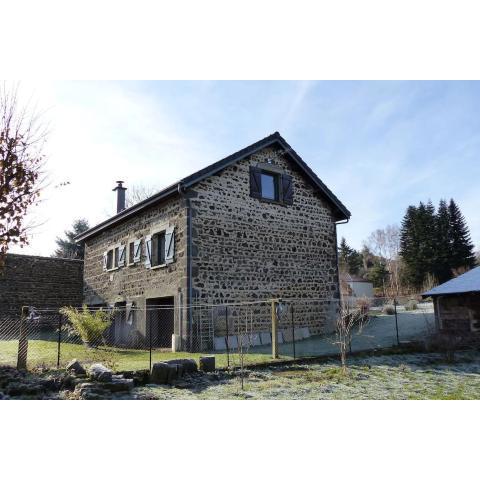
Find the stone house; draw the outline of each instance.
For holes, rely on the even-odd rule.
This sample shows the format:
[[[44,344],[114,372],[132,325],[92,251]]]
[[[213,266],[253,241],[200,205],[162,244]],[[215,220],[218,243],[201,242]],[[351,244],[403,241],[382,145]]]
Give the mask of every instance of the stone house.
[[[117,187],[117,214],[80,235],[76,240],[85,242],[84,301],[90,305],[113,305],[125,307],[125,329],[135,329],[136,335],[143,336],[153,327],[156,347],[195,348],[195,336],[205,337],[210,344],[223,327],[215,320],[215,309],[210,309],[204,318],[208,324],[206,328],[197,326],[203,319],[195,316],[201,310],[190,306],[266,301],[272,298],[298,298],[308,300],[334,300],[339,298],[336,223],[349,221],[350,213],[345,207],[277,132],[187,177],[128,209],[124,209],[125,189],[120,181]],[[300,321],[314,334],[332,328],[331,305],[327,305],[315,315],[306,315]],[[261,331],[269,328],[270,316],[259,308],[255,313],[255,330]],[[154,311],[158,321],[152,326]]]
[[[436,328],[438,332],[480,339],[480,266],[479,266],[428,291],[422,294],[423,298],[432,297],[434,306]]]

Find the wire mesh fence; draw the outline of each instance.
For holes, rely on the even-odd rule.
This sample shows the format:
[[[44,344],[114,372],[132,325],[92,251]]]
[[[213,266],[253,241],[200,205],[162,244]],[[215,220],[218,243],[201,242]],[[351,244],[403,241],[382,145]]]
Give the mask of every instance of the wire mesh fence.
[[[3,312],[0,316],[0,365],[16,365],[21,352],[25,353],[26,367],[62,368],[74,358],[85,364],[102,363],[116,371],[149,369],[153,363],[187,357],[197,359],[206,354],[215,354],[217,367],[235,367],[240,365],[339,354],[336,324],[341,306],[340,301],[333,299],[291,299],[269,300],[212,305],[198,303],[188,307],[158,306],[143,309],[123,307],[106,310],[102,309],[79,308],[72,312],[30,307],[23,312]],[[349,343],[349,351],[356,352],[391,347],[405,342],[422,341],[436,329],[432,304],[411,296],[395,298],[359,298],[346,301],[351,309],[364,309],[369,320],[360,328],[353,330]]]

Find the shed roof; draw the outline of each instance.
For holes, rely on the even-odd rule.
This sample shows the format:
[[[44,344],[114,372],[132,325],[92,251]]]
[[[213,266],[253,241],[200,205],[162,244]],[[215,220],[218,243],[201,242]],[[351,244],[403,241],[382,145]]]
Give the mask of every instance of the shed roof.
[[[340,274],[340,279],[343,281],[353,283],[372,283],[372,282],[357,275],[355,275],[348,273],[344,273]]]
[[[480,292],[480,266],[478,266],[461,275],[446,282],[422,294],[422,297],[458,294],[476,292]]]
[[[230,165],[264,148],[276,145],[282,148],[293,162],[297,164],[300,169],[311,181],[316,188],[327,200],[334,207],[338,221],[348,219],[351,215],[349,211],[333,193],[318,177],[313,171],[293,149],[277,131],[269,136],[206,167],[196,172],[169,186],[152,196],[140,202],[82,233],[75,238],[76,241],[81,241],[94,236],[112,226],[117,224],[147,208],[169,197],[177,194],[181,190],[183,191],[204,179],[219,172]]]

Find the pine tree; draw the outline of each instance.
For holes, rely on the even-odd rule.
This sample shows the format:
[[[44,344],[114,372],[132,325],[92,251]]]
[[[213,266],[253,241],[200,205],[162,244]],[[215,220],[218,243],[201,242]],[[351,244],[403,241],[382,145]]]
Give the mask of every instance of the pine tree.
[[[89,229],[89,224],[87,220],[83,219],[79,219],[74,221],[71,231],[64,231],[66,238],[64,239],[57,237],[56,242],[58,247],[53,254],[54,257],[78,259],[84,259],[84,244],[77,244],[74,239],[78,235]]]
[[[363,264],[362,255],[357,251],[349,246],[346,241],[344,237],[342,237],[339,248],[339,265],[341,270],[345,272],[352,274],[358,274],[359,271]]]
[[[436,238],[435,234],[436,230],[436,216],[435,209],[430,199],[425,206],[421,201],[419,208],[419,237],[420,263],[421,273],[423,274],[422,283],[428,274],[434,275],[436,269],[437,261],[436,257],[437,253],[436,248]]]
[[[376,261],[372,268],[371,268],[367,274],[367,278],[372,282],[375,288],[381,288],[385,289],[385,285],[388,279],[389,273],[384,262]]]
[[[472,242],[467,224],[459,208],[456,204],[453,199],[451,199],[448,207],[449,217],[449,231],[451,246],[451,250],[450,265],[451,269],[467,268],[468,269],[475,266],[474,246]]]
[[[451,261],[452,251],[450,231],[450,218],[448,206],[446,200],[440,200],[436,218],[435,238],[436,242],[436,264],[433,272],[436,279],[439,283],[443,283],[451,278]]]
[[[410,284],[416,287],[422,284],[423,278],[423,273],[417,268],[420,262],[419,229],[418,221],[419,213],[419,208],[413,206],[409,206],[401,223],[400,244],[400,254],[403,260],[405,267],[405,271],[404,276],[408,284]]]

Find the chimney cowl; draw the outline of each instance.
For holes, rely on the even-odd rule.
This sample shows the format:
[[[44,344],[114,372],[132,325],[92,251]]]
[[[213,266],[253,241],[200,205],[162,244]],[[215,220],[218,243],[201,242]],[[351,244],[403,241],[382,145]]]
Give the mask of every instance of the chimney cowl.
[[[116,191],[117,193],[117,214],[124,210],[125,210],[125,192],[127,188],[123,186],[124,181],[117,181],[117,186],[111,191]]]

